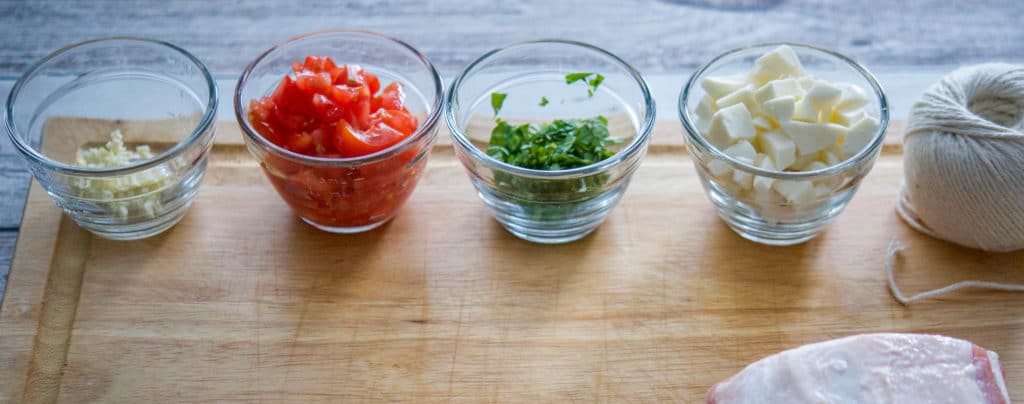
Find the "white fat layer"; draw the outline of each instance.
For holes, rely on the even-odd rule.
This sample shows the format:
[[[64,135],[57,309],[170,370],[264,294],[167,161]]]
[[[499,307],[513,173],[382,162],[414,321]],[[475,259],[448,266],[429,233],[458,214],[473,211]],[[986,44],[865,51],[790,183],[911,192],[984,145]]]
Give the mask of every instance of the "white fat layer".
[[[915,402],[942,403],[985,403],[986,399],[979,383],[970,342],[941,336],[912,334],[865,334],[800,347],[770,356],[752,364],[731,378],[715,386],[710,394],[717,404],[801,402],[828,403],[906,403]]]

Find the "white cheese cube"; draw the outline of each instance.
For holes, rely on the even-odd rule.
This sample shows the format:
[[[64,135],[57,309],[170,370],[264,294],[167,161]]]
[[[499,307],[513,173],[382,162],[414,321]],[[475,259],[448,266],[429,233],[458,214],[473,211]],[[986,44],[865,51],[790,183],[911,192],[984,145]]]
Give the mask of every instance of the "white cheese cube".
[[[848,131],[842,140],[842,153],[846,159],[856,154],[867,146],[871,141],[877,132],[879,125],[878,121],[871,117],[865,117],[850,127]]]
[[[822,162],[818,160],[815,160],[806,165],[802,170],[803,171],[814,171],[828,168],[829,166]]]
[[[718,99],[726,95],[734,92],[747,85],[745,78],[741,76],[712,76],[704,78],[701,82],[701,86],[712,99]]]
[[[831,195],[833,191],[834,187],[824,184],[817,184],[813,186],[812,193],[815,199],[820,199],[825,198]]]
[[[805,92],[813,86],[816,81],[813,77],[809,76],[805,76],[797,79],[798,83]]]
[[[819,122],[819,114],[817,109],[812,106],[805,100],[800,100],[795,103],[794,110],[791,120],[813,123]]]
[[[795,97],[789,96],[772,99],[763,103],[761,106],[761,113],[771,118],[777,122],[783,122],[791,120],[794,114],[796,101]]]
[[[753,174],[737,169],[733,171],[733,181],[742,189],[747,190],[752,189],[753,182],[754,178]],[[737,159],[747,164],[753,164],[753,161],[742,157],[737,157]]]
[[[756,159],[757,153],[753,145],[748,141],[742,140],[724,150],[724,153],[737,159],[742,160],[750,164]]]
[[[751,85],[747,85],[731,93],[724,96],[716,101],[715,105],[719,108],[723,108],[740,103],[744,104],[752,115],[759,113],[760,109],[760,105],[756,100],[754,96],[755,88]]]
[[[841,86],[843,91],[840,99],[834,107],[838,110],[849,110],[858,109],[863,107],[870,103],[870,99],[865,91],[859,86],[852,84],[846,84]]]
[[[766,192],[771,191],[774,180],[773,178],[760,176],[755,176],[752,185],[755,190],[759,192]],[[767,170],[776,170],[776,169],[771,157],[765,156],[758,164],[759,168]]]
[[[800,204],[808,202],[812,200],[814,196],[813,189],[813,183],[808,180],[778,180],[773,183],[773,188],[789,202],[795,204]]]
[[[829,166],[833,166],[838,164],[842,162],[839,156],[836,155],[832,150],[832,148],[830,148],[822,152],[823,162]]]
[[[751,81],[760,86],[772,80],[787,77],[800,77],[804,75],[804,70],[795,51],[789,46],[783,45],[762,56],[755,61],[755,66],[749,77]]]
[[[801,155],[805,155],[818,152],[836,143],[839,138],[844,134],[847,128],[837,125],[828,123],[820,124],[792,121],[779,124],[782,130],[797,145],[797,152]]]
[[[700,133],[707,133],[710,127],[712,117],[716,109],[712,104],[710,97],[706,94],[698,104],[695,112],[697,116],[696,122],[697,128]]]
[[[723,149],[742,139],[751,139],[755,137],[756,131],[753,124],[751,115],[744,104],[739,103],[721,109],[714,114],[712,118],[709,130],[706,132],[708,139],[716,148]]]
[[[776,170],[782,171],[789,167],[795,161],[797,148],[795,143],[791,139],[778,130],[765,132],[758,136],[757,141],[760,148],[772,161]]]
[[[803,96],[804,91],[795,79],[787,78],[788,79],[773,80],[760,87],[755,93],[755,98],[759,103],[764,103],[770,100],[782,97],[792,97],[795,99]]]
[[[859,108],[848,110],[842,110],[838,109],[834,111],[831,118],[831,122],[848,127],[855,123],[865,116],[864,110]]]
[[[820,152],[818,153],[813,153],[802,155],[798,155],[795,160],[793,164],[789,168],[793,171],[806,171],[806,168],[811,164],[820,160]]]
[[[774,127],[772,123],[766,118],[762,116],[757,116],[752,119],[753,124],[755,128],[759,130],[769,130]]]
[[[708,162],[707,167],[712,176],[720,178],[727,178],[725,177],[732,172],[732,168],[729,164],[722,160],[715,159]]]
[[[807,102],[809,106],[813,107],[819,114],[819,117],[823,113],[826,117],[831,115],[832,108],[838,103],[843,93],[843,89],[830,83],[823,81],[816,81],[814,84],[804,95],[803,101]]]

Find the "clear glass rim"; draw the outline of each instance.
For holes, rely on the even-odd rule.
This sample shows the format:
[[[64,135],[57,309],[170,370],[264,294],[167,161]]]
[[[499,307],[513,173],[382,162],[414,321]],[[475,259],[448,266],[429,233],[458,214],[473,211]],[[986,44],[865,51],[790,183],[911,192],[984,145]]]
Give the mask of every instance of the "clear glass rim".
[[[219,101],[219,96],[216,81],[204,63],[188,51],[169,42],[142,37],[128,36],[115,36],[93,39],[66,46],[51,53],[31,66],[16,82],[8,97],[5,110],[6,116],[5,122],[10,139],[21,154],[33,163],[64,174],[87,177],[108,177],[122,175],[140,171],[160,165],[178,156],[194,143],[213,125]],[[51,159],[32,147],[20,136],[13,117],[13,106],[26,83],[37,75],[43,66],[57,57],[75,49],[99,43],[119,41],[138,42],[150,44],[169,49],[184,56],[197,67],[207,85],[209,95],[203,116],[191,133],[180,141],[176,145],[153,158],[113,168],[92,168],[73,165]]]
[[[833,175],[869,160],[882,146],[889,122],[888,102],[884,91],[874,76],[864,67],[853,59],[832,50],[806,44],[786,42],[771,42],[754,44],[730,50],[712,59],[700,67],[693,73],[680,92],[677,108],[680,120],[684,128],[684,134],[689,142],[716,159],[724,161],[734,168],[761,176],[779,179],[805,179]],[[699,85],[698,80],[704,73],[724,59],[737,54],[755,49],[775,47],[783,45],[808,50],[830,56],[846,64],[868,81],[879,103],[879,128],[868,145],[852,157],[836,165],[812,171],[792,172],[766,170],[735,159],[712,145],[700,134],[694,122],[690,121],[690,110],[688,106],[689,95],[692,89]]]
[[[328,167],[353,167],[387,159],[405,151],[417,143],[434,129],[441,115],[443,96],[443,89],[440,77],[434,66],[424,54],[406,42],[390,36],[366,30],[353,30],[340,29],[317,31],[303,34],[273,46],[262,53],[247,66],[238,81],[234,93],[234,107],[235,115],[245,137],[282,157],[301,164]],[[336,158],[309,156],[293,152],[268,141],[251,126],[244,112],[241,97],[242,89],[246,85],[254,69],[269,56],[286,46],[308,39],[336,35],[345,35],[364,36],[391,42],[412,53],[433,78],[435,95],[426,119],[419,125],[415,132],[398,143],[382,150],[363,156],[347,158]]]
[[[566,179],[586,176],[601,172],[628,159],[643,149],[653,129],[655,118],[655,105],[645,81],[637,70],[616,55],[599,47],[582,42],[562,39],[539,39],[520,42],[497,48],[483,54],[467,66],[453,81],[446,96],[445,115],[450,132],[456,143],[470,154],[475,160],[480,161],[491,168],[526,177],[550,179]],[[580,47],[606,56],[625,70],[639,88],[642,94],[646,110],[636,134],[628,145],[611,157],[586,166],[563,170],[543,170],[518,167],[493,158],[475,146],[465,133],[459,129],[454,110],[455,95],[462,85],[465,79],[480,64],[503,52],[518,48],[544,44],[553,44]]]

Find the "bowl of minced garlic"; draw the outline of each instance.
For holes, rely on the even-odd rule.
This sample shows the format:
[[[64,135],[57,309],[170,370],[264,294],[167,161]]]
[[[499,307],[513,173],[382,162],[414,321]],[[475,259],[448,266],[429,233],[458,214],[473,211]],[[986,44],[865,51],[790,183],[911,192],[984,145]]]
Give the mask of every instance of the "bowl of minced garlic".
[[[71,183],[79,197],[99,203],[109,203],[109,210],[122,220],[127,220],[132,213],[138,213],[150,218],[156,217],[161,205],[162,192],[176,181],[173,173],[166,170],[148,169],[124,175],[98,179],[86,178],[77,178]],[[133,150],[126,147],[121,130],[114,130],[110,135],[110,140],[102,147],[92,147],[79,150],[76,157],[76,165],[89,168],[114,168],[126,166],[134,162],[149,160],[154,157],[149,144],[137,145]]]
[[[81,227],[101,237],[119,240],[131,240],[150,237],[170,229],[183,218],[196,196],[204,175],[215,132],[218,97],[216,81],[202,62],[183,49],[165,42],[141,38],[119,37],[86,41],[57,50],[34,65],[16,82],[7,100],[4,125],[15,149],[27,164],[36,181],[65,213]]]

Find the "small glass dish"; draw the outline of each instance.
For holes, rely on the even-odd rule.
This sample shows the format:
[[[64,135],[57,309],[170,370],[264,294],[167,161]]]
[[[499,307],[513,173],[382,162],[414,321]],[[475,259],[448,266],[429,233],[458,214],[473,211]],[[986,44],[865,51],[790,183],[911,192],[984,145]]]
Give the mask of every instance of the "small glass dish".
[[[825,228],[847,205],[880,153],[889,120],[888,102],[882,88],[868,70],[848,57],[829,50],[798,44],[770,43],[739,48],[720,55],[698,69],[684,86],[679,97],[678,113],[693,161],[706,192],[721,218],[735,231],[744,238],[767,245],[794,245],[810,240]],[[752,68],[756,59],[782,45],[787,45],[795,51],[807,73],[817,79],[854,84],[867,91],[870,100],[864,108],[866,114],[878,120],[878,129],[865,148],[838,164],[811,171],[786,171],[766,170],[736,159],[713,146],[699,129],[697,109],[706,92],[700,84],[705,77],[744,74]],[[714,177],[710,165],[725,163],[731,171],[798,185],[814,184],[813,196],[803,203],[792,203],[774,193],[757,194],[737,187],[732,180]]]
[[[316,32],[300,36],[269,49],[254,60],[241,76],[235,91],[235,113],[250,152],[257,159],[271,183],[285,201],[303,221],[321,230],[336,233],[358,233],[376,228],[394,217],[414,190],[426,166],[431,148],[435,140],[443,95],[440,77],[431,62],[419,51],[402,41],[372,32],[337,30]],[[418,129],[403,140],[383,150],[360,157],[342,158],[309,156],[290,151],[267,140],[257,132],[249,121],[248,111],[251,101],[270,95],[295,63],[310,55],[330,57],[339,64],[359,64],[365,71],[378,75],[382,88],[393,82],[399,82],[405,91],[405,106],[419,121]]]
[[[655,118],[655,107],[646,84],[638,72],[618,57],[602,49],[584,43],[560,40],[539,40],[515,44],[486,53],[468,66],[454,81],[447,95],[446,120],[455,141],[455,151],[484,203],[500,224],[517,237],[537,243],[563,243],[580,239],[594,230],[605,220],[624,193],[631,177],[645,154]],[[486,152],[496,117],[491,104],[491,94],[497,92],[508,94],[498,117],[511,124],[550,122],[557,119],[606,117],[610,135],[621,140],[611,157],[583,167],[560,170],[541,170],[518,167],[489,156]],[[586,82],[567,85],[567,75],[582,72],[600,73],[605,80],[589,95]]]
[[[70,217],[82,227],[101,237],[124,240],[146,238],[168,229],[182,218],[195,197],[206,168],[208,155],[214,135],[218,97],[216,82],[204,64],[185,50],[166,42],[132,37],[116,37],[88,41],[63,48],[38,61],[15,84],[6,103],[6,128],[15,148],[24,159],[37,182]],[[102,148],[114,137],[114,130],[123,135],[127,149],[147,149],[146,156],[120,160],[115,166],[101,164],[83,165],[78,162],[88,150]]]

